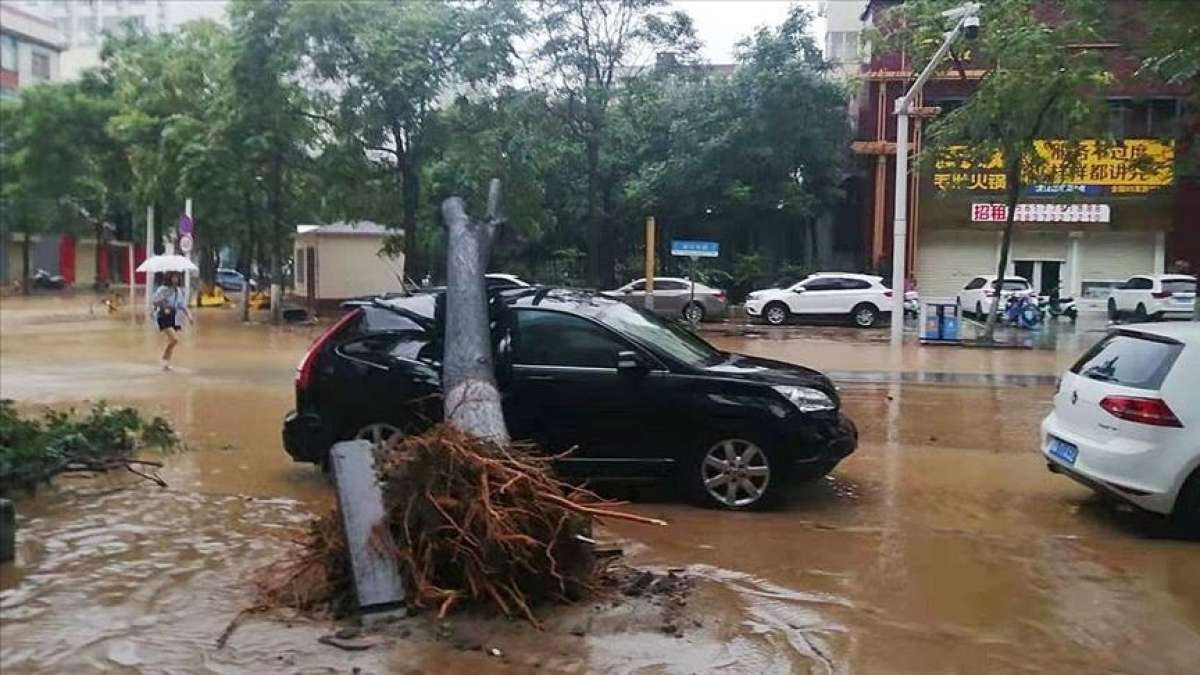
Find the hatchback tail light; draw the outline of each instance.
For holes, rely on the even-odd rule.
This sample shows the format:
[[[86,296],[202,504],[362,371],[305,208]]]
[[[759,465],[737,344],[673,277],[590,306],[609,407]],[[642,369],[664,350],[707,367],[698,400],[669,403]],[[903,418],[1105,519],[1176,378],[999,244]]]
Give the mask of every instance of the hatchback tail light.
[[[995,291],[991,289],[987,289],[983,292],[985,292],[985,296],[990,298],[995,296]]]
[[[884,295],[889,298],[893,297],[893,291],[891,290],[886,290],[885,292],[884,290]]]
[[[1183,428],[1182,424],[1163,399],[1122,396],[1107,396],[1100,401],[1100,406],[1115,417],[1134,422],[1156,426]]]
[[[298,364],[295,384],[297,391],[306,390],[310,382],[312,371],[315,365],[317,358],[324,346],[350,322],[360,316],[363,312],[362,308],[358,308],[346,314],[324,331],[315,339]]]
[[[1163,291],[1161,292],[1155,292],[1151,293],[1151,296],[1156,299],[1164,299],[1172,297],[1172,293],[1167,291]]]

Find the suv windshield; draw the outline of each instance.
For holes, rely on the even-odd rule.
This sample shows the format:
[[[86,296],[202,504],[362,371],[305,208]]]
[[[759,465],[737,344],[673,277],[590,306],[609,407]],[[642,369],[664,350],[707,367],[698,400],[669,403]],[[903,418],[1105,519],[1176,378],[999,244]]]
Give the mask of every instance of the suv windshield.
[[[1155,390],[1159,388],[1184,346],[1175,342],[1118,333],[1107,337],[1094,346],[1072,367],[1071,372],[1086,378],[1140,389]]]
[[[600,321],[622,333],[635,338],[664,352],[670,356],[693,367],[701,367],[721,362],[725,358],[721,353],[706,342],[683,327],[662,319],[651,313],[633,308],[623,304],[614,304],[596,316]]]

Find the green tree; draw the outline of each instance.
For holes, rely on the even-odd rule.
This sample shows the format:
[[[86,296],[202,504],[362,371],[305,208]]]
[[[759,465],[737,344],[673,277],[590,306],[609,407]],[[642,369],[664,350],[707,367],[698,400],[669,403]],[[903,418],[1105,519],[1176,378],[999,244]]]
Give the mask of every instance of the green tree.
[[[297,3],[293,7],[291,29],[304,38],[305,54],[320,85],[313,92],[324,127],[321,131],[343,147],[342,152],[359,154],[361,163],[392,178],[394,203],[402,214],[398,225],[404,228],[409,242],[420,242],[419,217],[423,165],[432,154],[428,135],[430,119],[446,95],[455,88],[483,87],[510,72],[511,39],[522,30],[523,17],[517,4],[503,1],[467,2],[386,0],[379,2],[344,2]],[[426,264],[416,246],[409,245],[406,265],[418,273]]]
[[[973,66],[985,70],[974,93],[961,106],[931,123],[919,161],[927,163],[941,154],[979,166],[999,159],[1006,179],[1007,214],[996,277],[1003,280],[1008,266],[1017,202],[1026,185],[1061,183],[1064,168],[1068,170],[1081,159],[1081,140],[1106,138],[1107,110],[1102,91],[1113,81],[1100,51],[1082,46],[1106,41],[1104,3],[1097,0],[994,0],[982,4],[980,35],[971,45]],[[939,13],[959,4],[953,0],[912,0],[895,9],[899,16],[886,19],[892,27],[876,40],[886,50],[906,49],[913,56],[913,71],[919,70],[942,42],[942,32],[949,28]],[[988,317],[982,341],[992,342],[1000,303],[995,302]],[[1036,147],[1039,139],[1054,138],[1059,161],[1052,161]],[[944,68],[957,67],[949,60]]]
[[[585,221],[587,230],[588,270],[590,282],[605,285],[612,281],[613,263],[616,258],[610,226],[610,209],[617,183],[606,155],[613,104],[624,82],[658,59],[658,52],[671,52],[666,58],[683,62],[691,61],[699,47],[690,18],[683,12],[668,12],[666,0],[544,0],[539,3],[535,23],[538,32],[537,67],[530,75],[548,95],[554,110],[562,117],[573,139],[582,147],[585,160]]]
[[[119,146],[105,133],[106,124],[116,112],[108,84],[92,72],[74,82],[39,85],[23,90],[18,101],[4,103],[0,114],[5,122],[0,127],[0,191],[5,230],[22,232],[22,281],[24,290],[28,292],[30,240],[37,233],[56,234],[91,227],[99,240],[105,223],[128,227],[130,222],[129,177]]]

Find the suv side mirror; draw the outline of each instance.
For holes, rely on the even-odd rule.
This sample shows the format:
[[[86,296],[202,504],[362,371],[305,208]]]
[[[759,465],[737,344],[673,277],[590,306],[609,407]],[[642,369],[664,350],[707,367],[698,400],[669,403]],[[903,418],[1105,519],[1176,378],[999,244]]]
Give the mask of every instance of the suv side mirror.
[[[626,350],[617,353],[617,368],[620,373],[642,373],[649,370],[639,354],[636,351]]]

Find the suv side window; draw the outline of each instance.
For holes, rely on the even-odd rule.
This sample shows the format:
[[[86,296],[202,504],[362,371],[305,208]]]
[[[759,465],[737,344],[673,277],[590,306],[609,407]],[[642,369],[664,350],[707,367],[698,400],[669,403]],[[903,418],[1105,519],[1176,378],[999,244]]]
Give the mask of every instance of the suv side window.
[[[820,277],[805,283],[804,287],[806,291],[819,291],[838,290],[842,287],[840,280],[836,278]]]
[[[585,319],[560,312],[533,310],[520,310],[515,313],[517,327],[513,355],[513,364],[521,365],[604,368],[616,368],[617,353],[631,348],[609,332]]]
[[[839,279],[842,290],[862,290],[871,288],[871,284],[864,280],[848,278]]]
[[[632,284],[629,288],[629,290],[634,291],[644,291],[646,287],[645,281],[637,281]]]
[[[1136,284],[1135,288],[1138,290],[1151,290],[1154,284],[1153,280],[1146,278],[1138,278],[1134,280]]]
[[[964,290],[976,290],[980,288],[984,285],[985,281],[982,277],[976,277],[969,282],[965,287]]]

